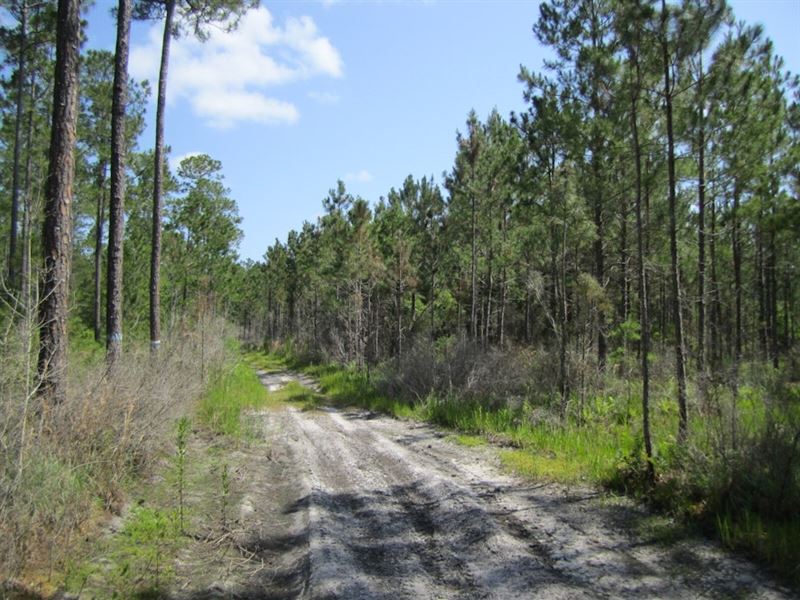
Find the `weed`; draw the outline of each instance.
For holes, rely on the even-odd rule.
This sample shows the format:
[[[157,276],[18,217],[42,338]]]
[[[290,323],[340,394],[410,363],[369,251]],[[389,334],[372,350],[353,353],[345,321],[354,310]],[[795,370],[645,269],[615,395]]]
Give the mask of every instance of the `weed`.
[[[230,491],[230,477],[229,468],[227,463],[223,463],[221,471],[221,491],[220,502],[221,506],[220,510],[221,524],[221,530],[226,533],[227,529],[227,513]]]
[[[165,511],[157,508],[135,507],[128,518],[117,542],[118,546],[114,551],[115,570],[111,575],[115,590],[140,593],[147,591],[157,591],[167,584],[173,574],[171,559],[180,542],[181,533],[177,514],[173,511]]]
[[[71,589],[81,589],[87,572],[80,559],[83,553],[92,554],[96,549],[83,540],[97,540],[97,532],[110,514],[119,514],[125,505],[128,491],[150,473],[173,439],[175,420],[188,411],[202,391],[198,365],[198,334],[185,323],[174,323],[158,361],[153,361],[146,345],[131,344],[110,371],[105,361],[104,349],[74,321],[71,326],[67,400],[42,411],[35,389],[35,329],[8,331],[0,337],[0,439],[0,543],[0,579],[20,576],[57,585],[66,579]],[[206,365],[223,365],[227,358],[221,342],[227,336],[222,322],[206,322],[208,340],[204,352]]]
[[[178,494],[178,500],[179,528],[181,533],[185,532],[184,514],[185,504],[184,498],[185,490],[185,474],[186,460],[187,440],[190,427],[190,420],[186,417],[182,417],[178,422],[177,426],[176,443],[177,450],[176,459]]]

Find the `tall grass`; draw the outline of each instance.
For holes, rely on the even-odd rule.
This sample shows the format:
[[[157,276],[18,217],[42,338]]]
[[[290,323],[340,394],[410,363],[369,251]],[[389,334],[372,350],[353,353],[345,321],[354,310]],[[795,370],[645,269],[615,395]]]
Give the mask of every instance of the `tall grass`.
[[[148,474],[157,459],[172,442],[175,419],[190,412],[208,381],[208,369],[221,369],[230,356],[222,341],[229,335],[223,322],[207,318],[199,323],[178,323],[166,338],[157,357],[153,357],[145,344],[127,346],[124,355],[110,370],[105,363],[103,348],[72,322],[67,401],[55,406],[43,406],[35,392],[35,329],[32,324],[9,327],[0,339],[0,361],[4,365],[0,379],[0,537],[0,581],[14,576],[40,582],[45,590],[82,542],[108,514],[121,512],[129,485]],[[203,337],[195,327],[206,328]]]
[[[267,392],[251,368],[243,363],[237,363],[232,367],[216,374],[208,390],[203,394],[198,407],[198,414],[202,422],[218,433],[237,437],[241,437],[247,433],[246,425],[241,416],[244,410],[264,405],[267,400]]]

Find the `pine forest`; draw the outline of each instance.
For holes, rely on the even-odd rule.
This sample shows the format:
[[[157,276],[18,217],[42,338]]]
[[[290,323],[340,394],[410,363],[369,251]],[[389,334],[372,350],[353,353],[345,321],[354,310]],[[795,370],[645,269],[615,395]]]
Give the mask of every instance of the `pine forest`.
[[[0,588],[7,597],[165,597],[383,598],[397,582],[400,597],[689,597],[677,588],[613,587],[598,574],[581,586],[574,562],[550,553],[552,593],[511,570],[514,556],[498,553],[497,589],[470,560],[473,544],[457,549],[443,517],[407,489],[398,501],[419,535],[441,536],[439,587],[410,588],[405,550],[393,550],[391,525],[365,529],[361,505],[331,502],[360,523],[310,533],[309,575],[296,565],[260,588],[253,583],[298,549],[245,543],[247,479],[271,490],[299,465],[245,476],[259,443],[251,419],[322,419],[326,411],[387,417],[385,428],[435,427],[464,452],[493,452],[507,477],[621,499],[644,512],[645,534],[669,545],[697,535],[754,567],[757,581],[735,581],[743,597],[792,597],[800,585],[800,81],[788,70],[763,27],[740,21],[724,0],[546,0],[530,9],[529,42],[545,48],[550,58],[517,71],[523,111],[464,114],[445,173],[413,173],[377,198],[360,196],[343,177],[319,193],[320,212],[278,240],[263,239],[261,260],[239,258],[243,221],[219,160],[205,153],[173,160],[166,130],[171,42],[187,37],[201,42],[220,26],[235,35],[253,0],[115,0],[115,52],[86,48],[86,5],[78,0],[2,0],[0,87],[0,241],[4,250],[0,296]],[[252,569],[225,588],[245,595],[180,595],[181,581],[199,582],[212,568],[185,558],[193,545],[229,547],[267,570]],[[159,79],[138,81],[129,74],[132,22],[161,23]],[[338,580],[313,561],[326,532],[350,553]],[[372,543],[371,559],[396,563],[374,584],[348,537]],[[721,578],[705,585],[694,597],[733,597]],[[311,477],[311,522],[329,509]],[[518,537],[532,547],[544,544],[524,522]],[[462,507],[461,531],[483,520]],[[328,443],[345,470],[349,451]],[[263,435],[272,462],[280,443]],[[455,578],[469,562],[471,587]],[[272,372],[298,379],[267,385]],[[358,501],[379,508],[379,496]]]

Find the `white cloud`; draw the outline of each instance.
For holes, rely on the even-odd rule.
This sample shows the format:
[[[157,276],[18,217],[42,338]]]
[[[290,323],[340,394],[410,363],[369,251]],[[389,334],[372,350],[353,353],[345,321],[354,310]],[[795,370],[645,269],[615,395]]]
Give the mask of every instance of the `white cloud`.
[[[265,124],[284,123],[293,124],[299,119],[299,112],[293,104],[267,97],[260,93],[236,90],[202,90],[193,100],[193,106],[198,116],[205,118],[210,125],[222,129],[228,128],[234,125],[239,121],[249,121]]]
[[[359,171],[354,173],[347,173],[344,178],[346,182],[350,182],[365,183],[369,182],[373,179],[372,175],[368,170],[363,169]]]
[[[340,99],[339,95],[331,92],[326,92],[312,91],[308,93],[308,97],[313,100],[321,104],[334,104],[338,103]]]
[[[343,63],[339,52],[326,37],[322,36],[311,17],[291,17],[281,26],[274,23],[271,14],[265,7],[250,10],[243,18],[235,31],[227,32],[220,28],[210,28],[210,37],[204,44],[189,36],[172,41],[167,91],[169,103],[187,100],[196,114],[212,126],[226,128],[241,122],[272,123],[295,123],[299,117],[298,109],[289,102],[270,97],[267,93],[268,88],[321,76],[337,78],[343,76]],[[130,70],[134,77],[157,81],[161,47],[162,25],[157,23],[149,31],[147,42],[134,47],[131,53]]]

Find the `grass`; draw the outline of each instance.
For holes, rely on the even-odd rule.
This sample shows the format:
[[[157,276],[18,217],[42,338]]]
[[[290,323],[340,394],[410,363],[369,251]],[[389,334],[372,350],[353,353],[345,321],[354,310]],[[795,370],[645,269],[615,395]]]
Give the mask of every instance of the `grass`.
[[[149,479],[137,483],[132,508],[124,517],[121,530],[113,535],[97,537],[82,554],[87,558],[79,559],[65,569],[63,583],[66,589],[79,595],[85,589],[99,597],[124,598],[164,598],[164,593],[175,581],[174,561],[181,549],[192,543],[190,536],[199,531],[226,531],[231,491],[231,474],[242,458],[230,454],[250,432],[240,414],[247,408],[269,405],[267,393],[249,366],[239,364],[219,377],[197,407],[199,418],[207,427],[193,428],[187,417],[176,420],[174,432],[174,448],[160,457],[159,466]]]
[[[800,523],[793,521],[779,523],[766,520],[757,514],[748,511],[741,515],[722,514],[717,517],[717,529],[723,543],[731,549],[740,550],[759,558],[774,566],[785,566],[788,575],[796,580],[800,577]]]
[[[365,374],[331,365],[312,365],[301,368],[304,373],[317,379],[326,398],[333,404],[337,406],[358,406],[372,411],[385,413],[401,419],[419,418],[421,416],[420,407],[404,401],[390,398],[380,393],[368,379]]]
[[[29,397],[26,383],[35,381],[35,330],[14,326],[0,335],[0,361],[4,366],[0,380],[0,515],[0,580],[14,577],[44,595],[52,594],[68,578],[80,589],[85,569],[78,564],[95,554],[96,543],[109,519],[123,511],[130,497],[146,486],[151,475],[161,473],[165,454],[170,452],[174,420],[194,409],[206,382],[200,364],[212,369],[224,363],[228,356],[221,349],[226,330],[223,322],[204,322],[207,339],[200,354],[197,330],[185,329],[165,339],[165,352],[155,362],[146,346],[128,342],[123,358],[109,372],[105,359],[105,349],[78,320],[70,319],[70,364],[67,372],[68,392],[64,402],[39,412],[37,397]]]
[[[219,375],[206,393],[202,396],[198,409],[198,415],[202,423],[217,433],[237,437],[243,437],[248,435],[248,431],[242,420],[241,415],[244,410],[266,406],[269,401],[268,394],[251,367],[243,363],[238,363],[230,370]]]
[[[126,521],[120,536],[118,536],[112,555],[115,567],[107,576],[113,581],[115,590],[140,597],[151,595],[155,598],[162,587],[170,582],[174,574],[171,564],[174,556],[184,539],[181,533],[178,515],[175,511],[151,507],[135,507]]]
[[[655,513],[650,514],[646,514],[636,518],[634,525],[635,529],[641,537],[652,542],[664,545],[673,545],[694,532],[686,524],[669,517],[663,514]]]
[[[466,447],[473,447],[486,446],[488,441],[484,438],[479,436],[464,434],[458,434],[454,435],[451,435],[445,438],[453,442]]]
[[[239,360],[232,367],[220,359],[207,387],[200,397],[194,396],[195,429],[186,417],[163,423],[167,437],[149,460],[153,468],[144,473],[147,477],[133,477],[125,482],[125,495],[132,500],[133,508],[125,515],[121,530],[115,535],[86,537],[86,542],[76,549],[61,571],[53,575],[53,581],[62,583],[70,591],[79,592],[86,586],[101,591],[101,597],[133,598],[162,597],[159,590],[167,586],[174,575],[172,565],[177,552],[188,540],[185,533],[197,529],[197,520],[208,514],[224,514],[230,484],[228,470],[231,449],[252,434],[242,414],[248,409],[270,406],[266,390],[251,367]],[[75,468],[69,481],[62,481],[45,470],[41,480],[59,486],[61,495],[70,494],[84,471]],[[198,445],[190,441],[197,435],[206,436],[207,441]],[[171,433],[167,432],[171,424],[177,424]],[[221,502],[223,506],[221,511],[215,506]],[[104,557],[101,561],[90,557]]]
[[[125,598],[163,598],[176,579],[175,558],[182,549],[193,543],[190,536],[199,531],[224,531],[226,505],[230,491],[228,453],[236,438],[214,437],[211,446],[187,444],[182,453],[179,445],[175,456],[164,456],[163,465],[151,479],[138,486],[133,507],[125,516],[120,532],[94,540],[84,559],[76,561],[65,570],[63,581],[65,589],[80,596],[84,590],[94,597]],[[177,439],[181,437],[181,420],[177,425]],[[185,429],[187,438],[199,433]]]
[[[567,458],[553,454],[541,453],[535,453],[528,450],[502,450],[500,454],[501,462],[508,470],[528,478],[552,480],[566,482],[573,482],[584,478],[584,471],[578,463],[572,462]]]
[[[263,371],[267,373],[272,373],[285,370],[291,366],[287,360],[276,354],[260,352],[248,352],[243,355],[243,362],[255,369]]]
[[[289,403],[299,405],[303,411],[309,411],[316,410],[325,403],[325,397],[296,381],[289,381],[283,388],[268,393],[271,402],[280,403]]]
[[[566,483],[574,483],[580,481],[603,482],[613,473],[623,456],[633,450],[636,441],[629,427],[605,423],[591,426],[570,422],[562,423],[536,419],[533,410],[524,406],[516,410],[505,408],[489,410],[477,402],[465,402],[461,400],[428,398],[421,412],[426,421],[460,431],[479,439],[494,441],[515,448],[502,453],[503,464],[510,470],[524,476]]]

